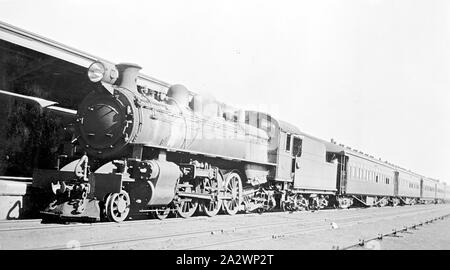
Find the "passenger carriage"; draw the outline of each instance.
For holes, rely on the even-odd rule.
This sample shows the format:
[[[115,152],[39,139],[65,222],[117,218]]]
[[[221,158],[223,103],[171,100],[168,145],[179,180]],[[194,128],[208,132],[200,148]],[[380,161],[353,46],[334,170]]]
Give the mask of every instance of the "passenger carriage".
[[[422,176],[419,175],[405,169],[397,167],[397,171],[396,175],[398,187],[396,189],[395,194],[401,201],[403,203],[408,205],[417,203],[420,199],[421,195],[421,182]]]

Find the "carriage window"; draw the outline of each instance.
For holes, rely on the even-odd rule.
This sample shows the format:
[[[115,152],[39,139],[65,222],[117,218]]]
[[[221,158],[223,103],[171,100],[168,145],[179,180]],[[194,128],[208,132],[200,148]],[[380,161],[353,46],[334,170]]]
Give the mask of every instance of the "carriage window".
[[[289,134],[287,134],[286,143],[286,149],[284,150],[289,151],[290,151],[291,141],[291,135]]]
[[[299,137],[294,137],[293,142],[293,153],[292,151],[293,156],[295,156],[300,157],[302,153],[302,139],[298,138]]]
[[[377,184],[378,182],[378,176],[377,174],[375,180]]]

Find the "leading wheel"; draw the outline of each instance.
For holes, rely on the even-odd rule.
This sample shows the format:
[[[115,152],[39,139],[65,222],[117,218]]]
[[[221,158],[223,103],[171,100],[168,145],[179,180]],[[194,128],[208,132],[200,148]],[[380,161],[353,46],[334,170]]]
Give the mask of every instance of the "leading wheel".
[[[222,201],[225,212],[229,215],[234,215],[238,212],[241,203],[242,191],[242,185],[241,178],[238,173],[234,172],[227,174],[225,182],[225,195],[226,199]]]
[[[127,217],[129,213],[130,209],[130,198],[127,192],[126,191],[122,191],[119,193],[114,193],[109,195],[106,201],[106,213],[109,220],[112,221],[116,222],[120,222],[124,221]]]
[[[218,212],[219,212],[222,205],[222,201],[219,197],[219,193],[220,187],[223,181],[223,179],[220,173],[219,173],[217,177],[217,179],[211,179],[205,178],[204,183],[204,187],[205,191],[212,195],[213,199],[203,202],[203,210],[206,215],[210,217],[216,216]]]

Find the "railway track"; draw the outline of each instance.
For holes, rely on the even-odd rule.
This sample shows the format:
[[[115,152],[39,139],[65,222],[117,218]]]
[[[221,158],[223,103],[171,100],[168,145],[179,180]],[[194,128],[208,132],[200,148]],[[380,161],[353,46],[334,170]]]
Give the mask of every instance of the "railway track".
[[[210,217],[197,216],[189,219],[171,218],[164,220],[151,219],[137,220],[130,220],[119,224],[112,222],[84,223],[71,223],[67,224],[43,223],[41,219],[20,220],[4,221],[0,221],[0,232],[28,231],[39,230],[45,230],[77,228],[102,227],[114,227],[119,226],[123,227],[128,226],[134,226],[142,224],[145,225],[151,225],[158,226],[164,224],[168,224],[180,222],[182,219],[184,224],[201,220],[209,220]],[[220,219],[229,218],[226,214],[213,217],[215,219]],[[256,214],[253,213],[249,214],[241,214],[238,216],[259,216],[262,214]],[[299,218],[292,218],[288,216],[284,218],[297,220]],[[277,213],[278,212],[262,213],[268,215]],[[330,209],[325,210],[321,210],[321,212],[328,211],[334,211]],[[300,213],[313,213],[309,211],[299,212]],[[340,211],[349,211],[347,210],[337,210],[336,214]],[[26,226],[31,223],[34,226]]]
[[[87,249],[97,249],[139,247],[154,249],[209,249],[220,248],[240,244],[244,247],[250,247],[258,241],[270,241],[276,239],[282,239],[297,235],[331,230],[331,222],[339,223],[339,228],[344,228],[372,223],[381,223],[385,220],[418,216],[435,217],[444,213],[450,214],[450,208],[446,206],[408,206],[404,207],[375,208],[346,210],[325,210],[313,212],[295,212],[291,214],[286,212],[270,212],[262,214],[242,214],[234,216],[221,215],[211,218],[199,216],[188,219],[175,218],[163,220],[140,220],[117,223],[72,224],[68,225],[56,224],[36,224],[37,220],[31,220],[0,222],[0,238],[5,240],[0,242],[0,248],[8,248],[8,243],[12,243],[12,248],[27,249],[70,249],[74,248]],[[31,239],[26,246],[17,243],[22,239]],[[71,239],[75,239],[75,245],[68,245]]]
[[[97,241],[82,242],[77,248],[99,248],[118,247],[129,244],[142,244],[155,242],[174,241],[180,241],[184,239],[188,242],[189,238],[206,236],[210,237],[215,235],[219,238],[225,238],[210,243],[187,246],[182,246],[181,249],[200,249],[218,247],[234,243],[250,242],[265,239],[269,239],[283,237],[291,235],[316,232],[331,229],[328,218],[317,217],[309,220],[294,218],[289,221],[281,220],[283,221],[262,224],[244,225],[224,228],[224,225],[212,227],[206,229],[183,231],[182,232],[151,235],[141,235],[133,237],[116,238]],[[343,217],[332,217],[334,221],[340,224],[339,227],[347,227],[363,223],[367,223],[381,221],[387,219],[425,214],[429,214],[434,211],[427,209],[409,209],[408,211],[400,213],[394,212],[387,215],[386,213],[355,213],[351,215]],[[71,249],[72,247],[63,244],[35,248],[38,249]],[[279,233],[272,231],[260,234],[255,232],[263,231],[270,228],[278,230],[282,227],[288,227],[287,229]],[[298,226],[302,227],[298,229],[288,229]],[[151,231],[151,227],[147,227],[148,230]],[[151,225],[159,225],[155,223],[154,223]]]
[[[307,233],[318,232],[331,229],[329,224],[318,224],[314,223],[304,228],[300,229],[287,231],[282,233],[278,235],[269,234],[265,234],[260,236],[245,237],[241,238],[215,242],[203,245],[196,245],[183,248],[188,250],[202,249],[226,245],[224,244],[237,243],[248,242],[255,241],[263,239],[267,239],[285,237],[289,235],[302,234]],[[414,212],[410,213],[398,214],[388,216],[380,214],[381,215],[365,215],[349,217],[344,218],[335,220],[340,223],[339,227],[347,227],[363,223],[367,223],[381,221],[386,219],[390,219],[394,217],[402,217],[424,213],[429,211],[422,211],[418,212]],[[356,220],[345,221],[345,220],[356,218]]]
[[[17,231],[39,230],[58,229],[63,229],[81,227],[104,226],[117,226],[117,223],[111,222],[80,223],[69,223],[65,224],[55,223],[42,223],[42,219],[31,219],[29,220],[10,220],[0,221],[0,232]],[[178,217],[170,218],[163,220],[153,219],[129,220],[120,224],[120,226],[134,226],[140,224],[153,224],[157,225],[175,223],[181,221],[186,222],[202,220],[207,220],[211,217],[201,216],[195,216],[188,219],[183,219]],[[238,216],[258,216],[262,214],[250,213],[243,213]],[[212,218],[219,219],[228,218],[228,215],[219,215]],[[264,215],[273,214],[279,212],[265,212]],[[333,209],[320,210],[323,211],[329,211]],[[311,211],[304,211],[300,213],[306,213]],[[26,226],[29,224],[33,224],[35,226]]]
[[[301,223],[304,224],[314,224],[319,221],[302,222],[297,220],[298,221],[294,221],[286,222],[284,221],[261,225],[255,225],[239,226],[230,228],[224,230],[222,226],[210,229],[204,230],[191,231],[187,232],[171,234],[160,235],[145,237],[128,238],[120,239],[116,239],[101,241],[96,241],[89,243],[84,244],[79,247],[89,247],[106,245],[122,243],[126,243],[144,241],[160,239],[169,239],[195,236],[202,235],[208,235],[216,233],[227,233],[231,231],[234,232],[238,230],[243,230],[256,229],[264,227],[269,227],[283,225],[289,225]],[[57,245],[58,246],[53,246],[41,248],[37,249],[70,249],[65,246]],[[349,217],[343,218],[348,219]]]

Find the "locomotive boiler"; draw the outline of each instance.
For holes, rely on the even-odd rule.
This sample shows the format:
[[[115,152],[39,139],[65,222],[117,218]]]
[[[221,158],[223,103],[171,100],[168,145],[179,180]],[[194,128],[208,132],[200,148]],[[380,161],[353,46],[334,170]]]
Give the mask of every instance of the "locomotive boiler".
[[[41,170],[35,171],[33,186],[42,190],[52,190],[55,196],[43,213],[48,216],[68,218],[83,218],[99,220],[104,217],[112,221],[121,221],[127,218],[131,212],[140,213],[151,212],[159,218],[164,218],[172,211],[183,217],[189,217],[199,208],[210,217],[217,214],[221,208],[230,215],[236,214],[244,198],[261,200],[258,186],[265,184],[274,162],[271,154],[270,133],[251,124],[253,115],[218,102],[211,98],[193,94],[181,85],[172,85],[165,94],[137,85],[136,81],[140,67],[133,64],[120,64],[115,66],[95,61],[88,70],[90,81],[103,85],[85,97],[74,117],[74,143],[84,151],[84,155],[63,167],[60,171]],[[256,188],[244,189],[243,184],[248,184]]]

